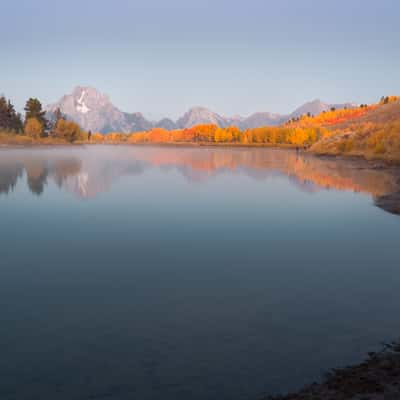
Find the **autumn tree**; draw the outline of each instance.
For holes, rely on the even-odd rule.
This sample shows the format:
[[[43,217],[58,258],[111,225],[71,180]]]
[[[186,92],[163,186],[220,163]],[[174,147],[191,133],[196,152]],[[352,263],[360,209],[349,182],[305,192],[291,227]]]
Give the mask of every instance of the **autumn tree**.
[[[86,136],[85,132],[81,129],[79,125],[74,122],[65,120],[66,119],[59,119],[53,131],[53,135],[59,138],[63,139],[72,143],[78,140],[85,140]]]
[[[238,139],[238,128],[232,127],[229,127],[225,128],[221,128],[217,129],[214,136],[215,140],[215,142],[219,143],[220,142],[232,142]]]
[[[42,126],[42,134],[43,136],[48,126],[48,122],[45,116],[46,112],[42,110],[42,105],[40,101],[36,98],[30,98],[26,103],[25,108],[24,106],[25,116],[25,124],[29,119],[34,118],[38,120]]]
[[[51,116],[49,121],[48,122],[48,127],[51,134],[54,134],[54,131],[57,124],[59,120],[63,119],[66,120],[66,116],[64,115],[59,107],[57,107],[54,112],[51,113]]]
[[[29,118],[25,123],[24,131],[26,135],[36,139],[40,137],[43,133],[43,126],[41,122],[36,118]]]
[[[92,133],[91,138],[91,139],[93,142],[97,142],[101,143],[104,142],[105,136],[105,135],[98,133]],[[134,134],[133,136],[135,136]]]
[[[115,142],[121,142],[126,140],[126,135],[122,133],[118,132],[111,132],[104,136],[106,141]]]

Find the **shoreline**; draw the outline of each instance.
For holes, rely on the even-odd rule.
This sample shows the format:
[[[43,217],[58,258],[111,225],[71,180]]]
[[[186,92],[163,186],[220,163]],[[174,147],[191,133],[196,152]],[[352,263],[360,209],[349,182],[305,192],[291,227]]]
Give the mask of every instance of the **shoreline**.
[[[396,400],[400,399],[400,342],[393,342],[389,344],[384,344],[384,348],[378,352],[369,352],[365,361],[355,365],[333,370],[327,373],[325,379],[320,383],[314,383],[307,386],[297,392],[284,395],[269,395],[259,398],[259,400]]]
[[[87,141],[81,142],[73,142],[75,143],[65,142],[34,142],[17,144],[15,143],[0,143],[0,150],[15,149],[32,148],[71,147],[104,145],[113,146],[141,146],[148,147],[157,146],[161,147],[194,148],[246,148],[261,148],[291,150],[296,151],[297,148],[300,154],[309,154],[320,158],[344,160],[365,161],[372,163],[379,162],[388,167],[395,167],[400,165],[400,160],[376,156],[376,157],[366,154],[357,153],[345,154],[334,154],[327,152],[313,151],[311,147],[306,148],[290,144],[272,144],[260,143],[254,144],[232,143],[212,143],[205,142],[201,143],[189,142],[180,142],[168,143],[164,142],[144,143],[133,143],[122,141],[117,141],[91,142]]]

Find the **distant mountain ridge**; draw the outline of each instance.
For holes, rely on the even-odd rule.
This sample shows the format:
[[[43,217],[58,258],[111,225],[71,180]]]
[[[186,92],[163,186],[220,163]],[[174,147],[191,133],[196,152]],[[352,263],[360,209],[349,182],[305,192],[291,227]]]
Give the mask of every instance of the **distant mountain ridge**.
[[[58,107],[68,119],[78,122],[83,129],[101,133],[118,132],[126,133],[144,131],[157,127],[169,130],[189,128],[199,124],[213,124],[223,127],[234,125],[242,129],[246,129],[269,125],[274,126],[279,125],[292,118],[309,113],[314,115],[332,108],[351,108],[357,106],[353,103],[335,104],[325,103],[318,99],[304,104],[288,115],[266,112],[257,112],[247,117],[236,116],[232,117],[222,116],[204,107],[193,107],[176,121],[166,118],[156,122],[148,120],[139,112],[130,113],[121,111],[112,103],[107,95],[101,93],[93,87],[77,86],[71,93],[63,96],[58,102],[49,105],[45,108],[50,117]]]
[[[332,108],[340,109],[345,108],[353,108],[358,106],[354,103],[332,104],[325,103],[318,99],[306,103],[295,110],[289,117],[297,117],[309,113],[313,115],[316,115],[324,111],[328,111]]]

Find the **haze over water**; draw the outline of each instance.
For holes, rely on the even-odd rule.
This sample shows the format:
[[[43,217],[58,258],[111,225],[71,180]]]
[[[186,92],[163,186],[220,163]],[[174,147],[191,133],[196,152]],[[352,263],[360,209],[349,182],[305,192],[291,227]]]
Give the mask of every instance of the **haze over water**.
[[[378,349],[381,342],[396,339],[400,330],[400,282],[399,257],[400,217],[395,214],[400,187],[399,170],[359,161],[326,159],[290,151],[261,148],[196,148],[129,146],[79,146],[65,148],[0,150],[0,399],[7,399],[168,399],[255,399],[264,392],[286,392],[318,378],[330,368],[360,361],[367,351]]]

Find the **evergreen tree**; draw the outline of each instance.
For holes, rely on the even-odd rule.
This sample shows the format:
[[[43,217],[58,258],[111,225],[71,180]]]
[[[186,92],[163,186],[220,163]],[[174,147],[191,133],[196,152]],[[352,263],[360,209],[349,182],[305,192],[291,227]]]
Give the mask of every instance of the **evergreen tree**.
[[[0,129],[8,130],[8,111],[7,102],[4,96],[3,96],[1,97],[0,98]]]
[[[57,107],[55,111],[52,114],[51,112],[51,117],[49,121],[48,122],[48,127],[51,134],[54,134],[58,121],[63,120],[61,119],[66,120],[66,116],[64,115],[59,107]]]
[[[48,122],[46,118],[45,117],[46,112],[42,110],[42,105],[38,99],[34,98],[30,98],[26,103],[24,110],[25,110],[25,122],[33,118],[37,120],[41,123],[43,128],[42,135],[43,135],[48,127]]]
[[[62,119],[66,119],[66,116],[62,113],[60,108],[59,107],[55,110],[55,114],[54,112],[56,122],[58,122],[58,120]]]
[[[3,96],[0,99],[0,129],[11,131],[16,133],[20,133],[22,131],[23,127],[21,116],[18,112],[17,114],[12,103]]]
[[[21,133],[23,130],[23,123],[22,121],[21,114],[16,112],[14,107],[10,100],[8,102],[9,128],[10,130],[17,133]]]

